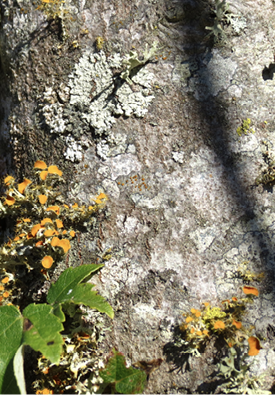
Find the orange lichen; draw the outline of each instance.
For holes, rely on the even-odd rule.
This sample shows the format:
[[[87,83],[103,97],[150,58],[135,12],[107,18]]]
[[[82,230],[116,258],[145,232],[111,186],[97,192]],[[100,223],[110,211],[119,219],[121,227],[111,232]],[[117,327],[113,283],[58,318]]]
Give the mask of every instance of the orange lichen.
[[[242,327],[242,323],[240,321],[236,321],[233,319],[232,325],[236,326],[237,329],[240,329]]]
[[[13,182],[11,181],[14,181],[14,177],[10,176],[8,176],[4,178],[4,181],[5,185],[9,185]]]
[[[48,174],[48,173],[49,172],[44,170],[40,172],[40,175],[39,175],[42,180],[45,181],[46,178]]]
[[[192,335],[195,331],[196,330],[192,327],[190,331],[190,332]]]
[[[198,331],[197,330],[196,335],[201,336],[202,336],[203,332],[202,334],[202,331]]]
[[[8,205],[9,206],[13,205],[15,203],[15,199],[11,196],[7,195],[6,200],[5,199],[4,204]]]
[[[72,206],[72,208],[78,208],[78,204],[76,203],[75,202]]]
[[[201,312],[199,310],[192,308],[190,309],[192,310],[190,310],[192,314],[194,314],[197,318],[201,316]]]
[[[5,291],[2,296],[5,298],[6,298],[10,295],[8,291]]]
[[[48,167],[48,173],[51,174],[56,174],[60,176],[62,176],[62,174],[63,174],[61,170],[59,170],[57,166],[53,165],[52,165]]]
[[[45,218],[41,221],[41,225],[45,225],[47,223],[53,223],[53,221],[49,218]]]
[[[42,259],[41,263],[42,265],[45,269],[49,269],[52,266],[53,262],[54,262],[52,257],[50,256],[46,256]]]
[[[32,181],[28,179],[25,178],[23,182],[19,184],[18,185],[18,191],[22,194],[23,194],[27,186],[32,183]]]
[[[257,296],[259,295],[259,292],[257,288],[248,286],[244,286],[243,288],[243,292],[246,294],[251,294]]]
[[[66,254],[71,247],[70,242],[68,239],[62,239],[60,240],[59,241],[58,246],[62,248],[63,249]]]
[[[60,219],[56,219],[56,222],[55,220],[57,227],[58,229],[59,227],[59,229],[64,227],[63,223]]]
[[[44,242],[41,240],[39,240],[35,245],[36,247],[40,247],[43,246]]]
[[[42,170],[47,168],[47,166],[45,162],[43,161],[38,160],[38,161],[35,162],[34,167],[35,168],[40,169]]]
[[[45,237],[49,237],[55,235],[56,233],[56,231],[55,230],[47,229],[49,230],[45,230],[44,235]]]
[[[256,337],[252,336],[248,338],[249,348],[248,356],[254,356],[258,355],[259,352],[261,348],[259,340]]]
[[[75,233],[76,235],[75,231],[71,230],[69,234],[70,234],[71,237],[75,237]]]
[[[234,302],[238,300],[238,298],[236,297],[232,297],[232,301],[234,301]]]
[[[31,233],[34,238],[39,230],[44,228],[41,224],[37,224],[36,226],[35,224],[31,230]]]
[[[3,291],[4,290],[4,286],[0,285],[0,291]]]
[[[45,388],[42,390],[38,390],[37,389],[36,394],[42,394],[46,395],[48,394],[52,394],[54,393],[53,390],[52,390]],[[43,1],[46,2],[45,0]],[[51,1],[46,1],[49,2]]]
[[[193,318],[189,316],[188,317],[187,316],[185,320],[186,322],[187,323],[188,323],[194,320],[193,319]]]
[[[219,320],[215,322],[214,325],[214,329],[224,329],[225,327],[225,323],[223,321]]]
[[[46,195],[41,194],[41,195],[38,196],[39,200],[39,201],[41,204],[45,204],[47,200],[48,199]]]
[[[56,205],[55,206],[51,206],[46,209],[46,211],[54,211],[58,216],[60,213],[60,207]]]
[[[5,284],[9,282],[9,277],[5,277],[0,281],[4,284]]]

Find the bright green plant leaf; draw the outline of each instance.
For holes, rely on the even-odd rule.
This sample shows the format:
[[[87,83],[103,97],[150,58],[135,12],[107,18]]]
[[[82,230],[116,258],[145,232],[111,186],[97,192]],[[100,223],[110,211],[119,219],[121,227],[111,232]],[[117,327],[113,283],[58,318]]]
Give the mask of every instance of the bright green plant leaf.
[[[64,312],[63,314],[62,306],[59,304],[58,304],[53,307],[53,314],[57,316],[60,320],[62,322],[64,322],[66,319]]]
[[[69,268],[64,271],[56,282],[49,290],[47,298],[48,303],[62,303],[71,302],[75,304],[84,304],[103,313],[105,313],[112,318],[115,316],[112,308],[105,299],[94,291],[91,290],[95,285],[87,283],[78,284],[93,272],[105,265],[83,265],[75,268]]]
[[[82,304],[90,307],[99,311],[99,312],[106,313],[110,318],[114,318],[114,312],[112,308],[106,300],[101,296],[96,293],[96,291],[90,291],[95,285],[88,283],[79,284],[74,288],[70,294],[70,301],[75,304]]]
[[[114,349],[112,350],[113,355],[109,359],[105,369],[100,372],[100,375],[104,382],[109,384],[113,384],[117,392],[124,394],[133,394],[142,393],[147,380],[147,376],[145,372],[141,370],[130,367],[128,368],[126,367],[125,358],[122,353],[118,352]]]
[[[15,375],[17,384],[20,391],[20,394],[25,394],[27,393],[25,384],[24,369],[24,347],[22,344],[21,346],[17,351],[14,357],[13,361],[13,365],[14,375]]]
[[[21,344],[23,327],[23,319],[18,309],[15,306],[12,305],[8,306],[1,306],[0,309],[0,393],[8,393],[3,391],[3,385],[5,373],[9,364],[17,351]],[[5,387],[8,380],[5,376]],[[13,380],[14,377],[10,379]]]
[[[23,310],[23,316],[29,320],[28,328],[23,332],[23,341],[30,346],[36,351],[40,351],[43,355],[53,363],[58,363],[62,350],[63,338],[59,332],[63,330],[63,326],[58,317],[54,315],[52,306],[44,304],[30,304]]]
[[[67,302],[70,298],[70,294],[74,287],[82,281],[87,277],[93,272],[99,269],[105,265],[102,264],[92,264],[88,265],[84,265],[74,268],[69,268],[64,271],[60,276],[56,282],[56,283],[52,284],[49,290],[47,297],[47,302],[51,304],[58,303]]]

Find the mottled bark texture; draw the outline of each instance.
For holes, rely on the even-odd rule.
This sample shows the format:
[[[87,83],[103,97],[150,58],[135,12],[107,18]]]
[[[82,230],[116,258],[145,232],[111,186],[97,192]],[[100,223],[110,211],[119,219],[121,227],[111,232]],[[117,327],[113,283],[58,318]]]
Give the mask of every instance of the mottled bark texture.
[[[202,358],[192,358],[189,366],[173,344],[173,330],[183,319],[181,314],[192,307],[199,308],[204,301],[215,303],[233,296],[241,296],[242,279],[236,275],[239,265],[249,260],[249,269],[255,273],[264,272],[266,276],[259,286],[260,294],[246,318],[246,323],[255,325],[257,335],[262,337],[262,349],[257,357],[255,372],[268,371],[266,388],[271,387],[275,356],[270,328],[275,325],[274,302],[274,245],[275,218],[272,179],[263,185],[255,181],[263,172],[266,160],[274,154],[275,135],[274,112],[274,3],[270,0],[230,0],[230,12],[238,16],[223,26],[225,35],[216,42],[205,27],[214,25],[214,4],[208,0],[65,0],[66,12],[52,20],[30,0],[1,0],[1,137],[0,170],[2,174],[13,171],[20,177],[28,174],[35,160],[40,159],[59,166],[64,172],[68,197],[72,201],[88,203],[91,197],[101,189],[109,196],[107,215],[102,219],[97,235],[92,239],[83,234],[79,240],[74,265],[81,255],[82,261],[91,262],[98,255],[112,247],[112,256],[101,273],[98,289],[114,307],[115,315],[105,349],[115,346],[126,355],[128,363],[162,357],[164,362],[150,378],[146,393],[167,393],[210,392],[215,390],[215,385],[207,384],[208,377],[214,370],[215,349],[211,343]],[[134,82],[122,80],[121,73],[126,68],[121,59],[136,50],[141,58],[155,43],[159,46],[152,58],[130,75]],[[251,119],[251,128],[256,132],[238,135],[237,129],[247,117]]]

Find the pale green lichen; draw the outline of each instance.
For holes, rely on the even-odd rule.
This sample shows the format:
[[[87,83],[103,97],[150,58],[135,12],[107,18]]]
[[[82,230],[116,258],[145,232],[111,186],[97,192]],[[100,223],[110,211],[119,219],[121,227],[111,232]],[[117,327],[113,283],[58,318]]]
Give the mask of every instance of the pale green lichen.
[[[237,133],[240,137],[244,134],[245,135],[247,135],[247,133],[255,133],[255,130],[251,128],[251,119],[249,118],[243,120],[241,126],[237,128]]]
[[[108,135],[118,115],[142,117],[147,113],[148,108],[154,97],[151,90],[151,85],[154,75],[148,71],[146,66],[157,48],[155,43],[150,50],[146,48],[141,62],[136,52],[132,52],[128,55],[124,56],[117,53],[107,57],[103,51],[94,54],[90,52],[84,53],[73,71],[69,76],[69,82],[67,87],[60,87],[57,93],[51,87],[46,89],[44,96],[44,104],[41,110],[46,124],[52,133],[61,135],[67,148],[65,155],[66,159],[73,161],[80,161],[83,149],[88,145],[87,140],[91,136],[87,134],[92,129],[97,137],[103,137],[108,145]],[[62,97],[61,103],[58,98]]]

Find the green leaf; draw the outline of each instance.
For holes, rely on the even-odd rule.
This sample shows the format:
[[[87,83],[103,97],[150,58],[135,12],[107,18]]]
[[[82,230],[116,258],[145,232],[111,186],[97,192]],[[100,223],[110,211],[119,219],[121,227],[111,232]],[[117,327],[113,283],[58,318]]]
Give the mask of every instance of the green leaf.
[[[124,394],[133,394],[142,393],[147,380],[147,376],[145,372],[132,367],[126,368],[125,358],[122,353],[118,352],[114,349],[112,350],[113,356],[110,357],[104,370],[99,373],[101,378],[103,379],[105,383],[113,384],[117,392]]]
[[[21,346],[17,351],[14,357],[13,362],[13,368],[16,379],[16,381],[20,391],[20,394],[25,394],[27,393],[25,384],[24,369],[24,355],[23,350],[24,352],[24,347],[22,344]]]
[[[99,311],[99,312],[106,313],[110,318],[114,318],[114,312],[112,308],[106,300],[101,296],[96,293],[96,291],[90,291],[95,285],[88,283],[78,284],[72,291],[69,296],[68,300],[75,304],[82,304],[90,307]]]
[[[63,330],[63,326],[58,317],[53,314],[53,307],[46,304],[30,304],[23,310],[23,316],[29,320],[29,328],[23,332],[23,341],[30,346],[36,351],[40,351],[43,355],[53,363],[58,364],[62,350],[63,338],[59,332]]]
[[[12,367],[12,360],[18,348],[20,347],[22,339],[23,323],[23,319],[18,309],[15,306],[12,305],[8,306],[1,306],[0,309],[0,393],[8,393],[3,391],[3,385],[5,373],[10,362]],[[5,376],[5,388],[8,380]],[[12,375],[10,380],[13,380]]]
[[[53,314],[57,316],[60,320],[62,322],[64,322],[66,319],[65,314],[63,312],[62,307],[59,303],[58,305],[53,306]]]
[[[57,303],[61,303],[69,300],[70,294],[74,287],[82,281],[87,277],[93,272],[104,266],[103,264],[91,264],[89,265],[84,265],[74,268],[69,268],[64,271],[60,276],[56,282],[56,283],[52,284],[49,290],[47,297],[47,302],[51,304]]]
[[[64,271],[56,282],[56,283],[52,285],[48,292],[47,301],[52,304],[55,303],[62,303],[71,302],[75,304],[84,304],[103,313],[105,313],[112,318],[115,316],[112,308],[104,298],[96,293],[96,291],[91,291],[94,285],[88,283],[78,284],[84,279],[92,273],[105,265],[83,265],[75,268],[69,268]]]

